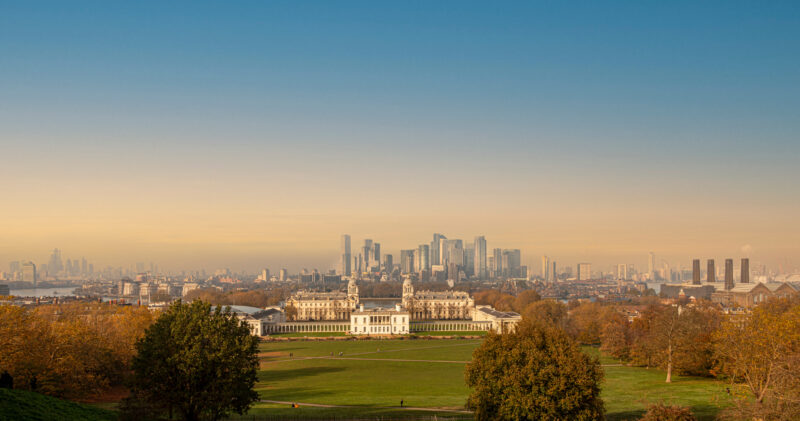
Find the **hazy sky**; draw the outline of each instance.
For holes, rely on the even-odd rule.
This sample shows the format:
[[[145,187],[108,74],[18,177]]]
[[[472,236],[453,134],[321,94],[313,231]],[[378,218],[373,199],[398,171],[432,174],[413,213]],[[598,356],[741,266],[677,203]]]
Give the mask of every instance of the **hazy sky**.
[[[0,1],[0,262],[25,258],[44,263],[51,248],[60,247],[68,257],[86,256],[100,266],[154,261],[167,268],[334,268],[341,233],[352,234],[354,247],[370,236],[392,254],[430,240],[433,232],[466,239],[485,234],[490,247],[522,248],[524,261],[536,267],[543,252],[566,264],[587,260],[600,265],[627,261],[644,265],[647,251],[688,266],[690,257],[740,257],[744,253],[769,264],[800,262],[800,5],[796,2],[527,2],[406,1],[164,2]]]

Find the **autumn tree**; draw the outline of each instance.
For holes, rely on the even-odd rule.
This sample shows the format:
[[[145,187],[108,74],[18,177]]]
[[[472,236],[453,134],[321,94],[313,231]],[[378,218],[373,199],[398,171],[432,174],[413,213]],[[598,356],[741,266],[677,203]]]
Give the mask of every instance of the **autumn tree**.
[[[772,419],[797,419],[800,415],[800,349],[800,304],[790,300],[777,300],[755,308],[751,314],[733,316],[724,322],[715,336],[716,341],[715,354],[718,359],[720,373],[728,376],[732,382],[742,382],[749,396],[742,396],[736,400],[734,417]]]
[[[603,419],[604,410],[599,388],[603,373],[598,360],[583,353],[575,342],[561,330],[553,326],[524,319],[518,326],[515,332],[502,334],[490,333],[473,354],[472,362],[467,365],[465,376],[467,384],[472,390],[468,400],[468,407],[475,411],[475,419],[480,420],[596,420]]]
[[[200,300],[187,304],[176,301],[147,330],[144,337],[136,344],[137,354],[133,361],[134,376],[132,384],[132,397],[124,404],[122,409],[141,408],[143,403],[157,409],[174,408],[184,420],[191,421],[202,419],[218,420],[231,412],[242,414],[259,398],[253,388],[257,379],[258,361],[257,355],[258,339],[252,335],[246,322],[238,320],[228,307],[224,309],[218,306],[212,310],[211,305]]]

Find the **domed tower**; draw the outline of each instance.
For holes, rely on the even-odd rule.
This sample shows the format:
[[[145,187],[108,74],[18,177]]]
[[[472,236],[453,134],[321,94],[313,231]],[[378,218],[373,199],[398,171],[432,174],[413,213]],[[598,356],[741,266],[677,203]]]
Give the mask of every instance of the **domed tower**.
[[[349,300],[354,300],[356,304],[359,300],[359,294],[357,285],[355,281],[356,280],[351,279],[348,283],[347,290],[347,295]]]
[[[403,281],[402,294],[402,303],[404,308],[408,309],[410,303],[414,297],[414,291],[411,279],[407,278]]]

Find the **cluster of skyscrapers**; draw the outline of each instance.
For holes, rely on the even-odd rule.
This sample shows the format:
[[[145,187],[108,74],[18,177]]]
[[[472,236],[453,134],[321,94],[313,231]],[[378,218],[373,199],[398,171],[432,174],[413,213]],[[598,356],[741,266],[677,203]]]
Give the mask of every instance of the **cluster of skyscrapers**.
[[[494,249],[489,253],[485,237],[477,235],[472,242],[465,242],[461,239],[449,239],[443,234],[435,233],[431,242],[419,245],[415,248],[401,250],[399,265],[395,265],[392,254],[381,255],[380,244],[365,238],[364,244],[356,255],[352,255],[351,238],[348,234],[342,235],[341,242],[340,275],[345,276],[358,276],[363,274],[390,273],[397,271],[402,274],[418,273],[423,278],[431,276],[457,280],[464,278],[486,279],[500,277],[512,278],[526,276],[527,268],[521,265],[520,249]]]
[[[725,260],[724,275],[724,279],[725,289],[732,289],[735,283],[734,276],[734,260],[729,258]],[[740,272],[739,283],[750,283],[750,267],[748,258],[742,258],[740,264]],[[716,283],[716,267],[714,259],[708,259],[706,263],[706,283]],[[701,264],[700,259],[693,259],[692,283],[695,285],[702,285]]]

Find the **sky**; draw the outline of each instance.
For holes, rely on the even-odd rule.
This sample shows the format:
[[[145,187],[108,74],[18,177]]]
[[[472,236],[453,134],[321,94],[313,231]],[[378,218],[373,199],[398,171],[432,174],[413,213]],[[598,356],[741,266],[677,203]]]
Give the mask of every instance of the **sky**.
[[[0,262],[24,259],[45,263],[52,247],[62,248],[65,258],[85,256],[101,266],[153,261],[170,270],[229,267],[233,269],[337,267],[340,234],[352,234],[354,246],[371,237],[392,254],[431,241],[432,232],[469,240],[484,234],[490,248],[521,248],[524,262],[536,267],[543,253],[566,265],[588,260],[598,266],[627,262],[645,266],[649,250],[673,264],[691,265],[691,258],[746,257],[783,269],[800,268],[800,194],[800,5],[796,2],[600,2],[340,1],[208,2],[0,1]]]

